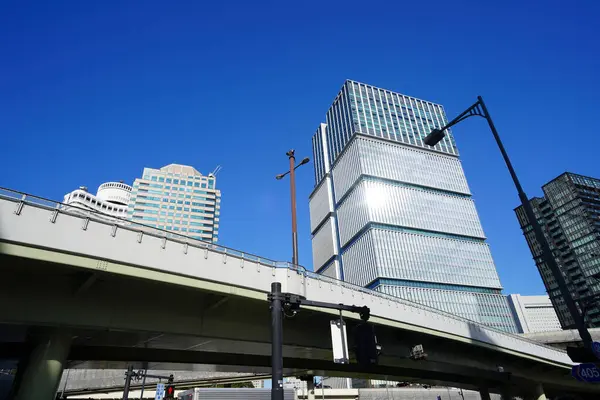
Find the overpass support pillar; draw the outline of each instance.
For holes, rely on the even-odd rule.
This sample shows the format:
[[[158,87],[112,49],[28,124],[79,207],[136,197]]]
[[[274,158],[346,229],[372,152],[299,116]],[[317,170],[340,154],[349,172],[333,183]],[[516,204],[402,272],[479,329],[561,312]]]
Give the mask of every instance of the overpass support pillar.
[[[307,376],[302,376],[301,379],[306,382],[307,386],[307,400],[315,400],[315,393],[314,376],[310,375],[305,375]]]
[[[527,400],[547,400],[547,399],[544,392],[543,386],[540,384],[535,384],[532,391],[531,391],[529,395],[524,398]]]
[[[487,387],[483,387],[479,389],[481,400],[491,400],[489,390]]]
[[[501,388],[501,396],[502,400],[511,400],[513,399],[512,394],[512,389],[509,385],[505,385],[505,386]]]
[[[72,337],[67,331],[56,329],[35,332],[30,335],[29,342],[32,346],[32,350],[24,366],[20,382],[15,398],[19,400],[54,400],[56,396],[57,391],[68,354],[71,345]]]

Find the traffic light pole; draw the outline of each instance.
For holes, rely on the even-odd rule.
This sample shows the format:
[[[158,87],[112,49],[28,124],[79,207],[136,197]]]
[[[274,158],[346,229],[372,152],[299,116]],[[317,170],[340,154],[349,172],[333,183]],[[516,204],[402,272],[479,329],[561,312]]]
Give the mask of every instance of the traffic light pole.
[[[272,349],[271,359],[272,365],[272,379],[271,400],[284,400],[283,385],[283,356],[282,352],[283,340],[283,305],[285,297],[281,291],[281,283],[274,281],[271,285],[271,292],[269,296],[271,312],[271,319]]]
[[[174,380],[173,374],[168,376],[164,375],[160,375],[148,374],[146,369],[142,371],[135,372],[132,365],[130,365],[127,370],[125,374],[126,376],[125,380],[125,384],[123,394],[123,400],[129,400],[129,393],[131,385],[131,380],[135,378],[136,380],[143,379],[142,388],[142,397],[146,378],[167,379],[169,384],[172,384]]]
[[[283,342],[283,310],[295,313],[300,309],[300,306],[308,306],[340,310],[340,312],[345,311],[358,313],[363,321],[368,321],[370,317],[370,309],[366,306],[359,306],[330,303],[308,300],[301,296],[293,294],[281,292],[281,282],[272,282],[271,287],[271,291],[268,296],[269,304],[270,302],[271,318],[272,352],[271,356],[272,368],[272,379],[271,400],[283,400],[283,356],[282,352]]]
[[[129,392],[131,381],[132,378],[134,374],[132,365],[130,365],[127,370],[126,374],[125,383],[123,394],[123,400],[128,400]]]

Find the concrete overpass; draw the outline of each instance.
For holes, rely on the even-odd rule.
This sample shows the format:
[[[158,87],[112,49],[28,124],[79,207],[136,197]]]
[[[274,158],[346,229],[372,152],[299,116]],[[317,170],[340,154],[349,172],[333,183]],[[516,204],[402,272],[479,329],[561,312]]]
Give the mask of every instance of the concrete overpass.
[[[583,343],[577,329],[571,330],[563,330],[540,332],[522,334],[522,336],[535,341],[541,343],[564,350],[568,346],[575,346],[579,345],[583,347]],[[589,331],[594,341],[600,341],[600,328],[590,328]]]
[[[42,398],[55,391],[65,362],[81,361],[79,368],[122,368],[131,363],[140,369],[144,362],[160,362],[160,369],[186,369],[200,365],[220,365],[222,369],[258,373],[267,372],[270,366],[270,317],[266,295],[273,281],[281,282],[284,290],[319,301],[370,306],[379,340],[384,350],[378,366],[366,368],[356,364],[342,365],[332,363],[328,322],[336,312],[314,308],[302,311],[295,317],[284,321],[284,366],[290,371],[311,369],[315,375],[361,377],[402,381],[416,379],[429,384],[496,392],[509,392],[530,396],[544,390],[549,394],[572,393],[596,397],[600,390],[570,378],[571,360],[562,351],[424,306],[315,274],[302,268],[137,225],[122,226],[65,212],[59,203],[4,189],[0,194],[0,302],[6,306],[0,309],[0,320],[3,332],[27,333],[28,340],[4,343],[0,348],[3,358],[28,359],[30,364],[20,368],[21,399]],[[414,362],[407,358],[411,345],[422,343],[429,356],[428,361]],[[347,314],[350,329],[357,316]]]

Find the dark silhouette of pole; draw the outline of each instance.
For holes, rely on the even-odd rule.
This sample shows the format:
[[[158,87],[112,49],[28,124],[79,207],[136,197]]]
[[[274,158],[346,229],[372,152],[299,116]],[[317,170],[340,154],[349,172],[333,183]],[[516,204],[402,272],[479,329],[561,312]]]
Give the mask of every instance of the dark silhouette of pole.
[[[128,400],[129,396],[129,392],[130,388],[131,380],[133,376],[133,367],[134,366],[130,365],[127,370],[126,374],[124,390],[123,395],[123,400]]]
[[[542,260],[548,267],[552,273],[561,294],[583,342],[586,348],[591,350],[592,344],[592,337],[587,329],[571,293],[568,288],[566,281],[552,252],[527,196],[522,187],[497,131],[487,108],[481,96],[478,96],[478,101],[442,128],[433,130],[424,140],[425,144],[433,146],[443,139],[445,135],[445,130],[467,118],[474,116],[480,116],[486,119],[494,137],[517,190],[520,199],[527,218],[532,227],[535,237],[541,248],[542,252]]]
[[[283,295],[281,291],[281,283],[277,282],[272,282],[270,299],[271,305],[271,320],[272,350],[271,358],[272,366],[272,379],[271,400],[284,400],[283,383],[283,356],[282,352],[283,340],[283,328],[282,324],[283,312]]]

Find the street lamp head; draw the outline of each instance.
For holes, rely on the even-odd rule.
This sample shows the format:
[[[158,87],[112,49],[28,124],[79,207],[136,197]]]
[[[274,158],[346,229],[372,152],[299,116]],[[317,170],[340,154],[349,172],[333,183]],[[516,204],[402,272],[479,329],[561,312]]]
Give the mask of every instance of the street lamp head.
[[[310,159],[307,157],[303,159],[300,163],[300,165],[303,165],[309,163]]]
[[[278,174],[276,177],[277,180],[280,180],[284,178],[285,174]]]
[[[439,129],[433,129],[426,137],[424,140],[424,143],[429,146],[434,146],[442,140],[445,136],[445,132]]]

